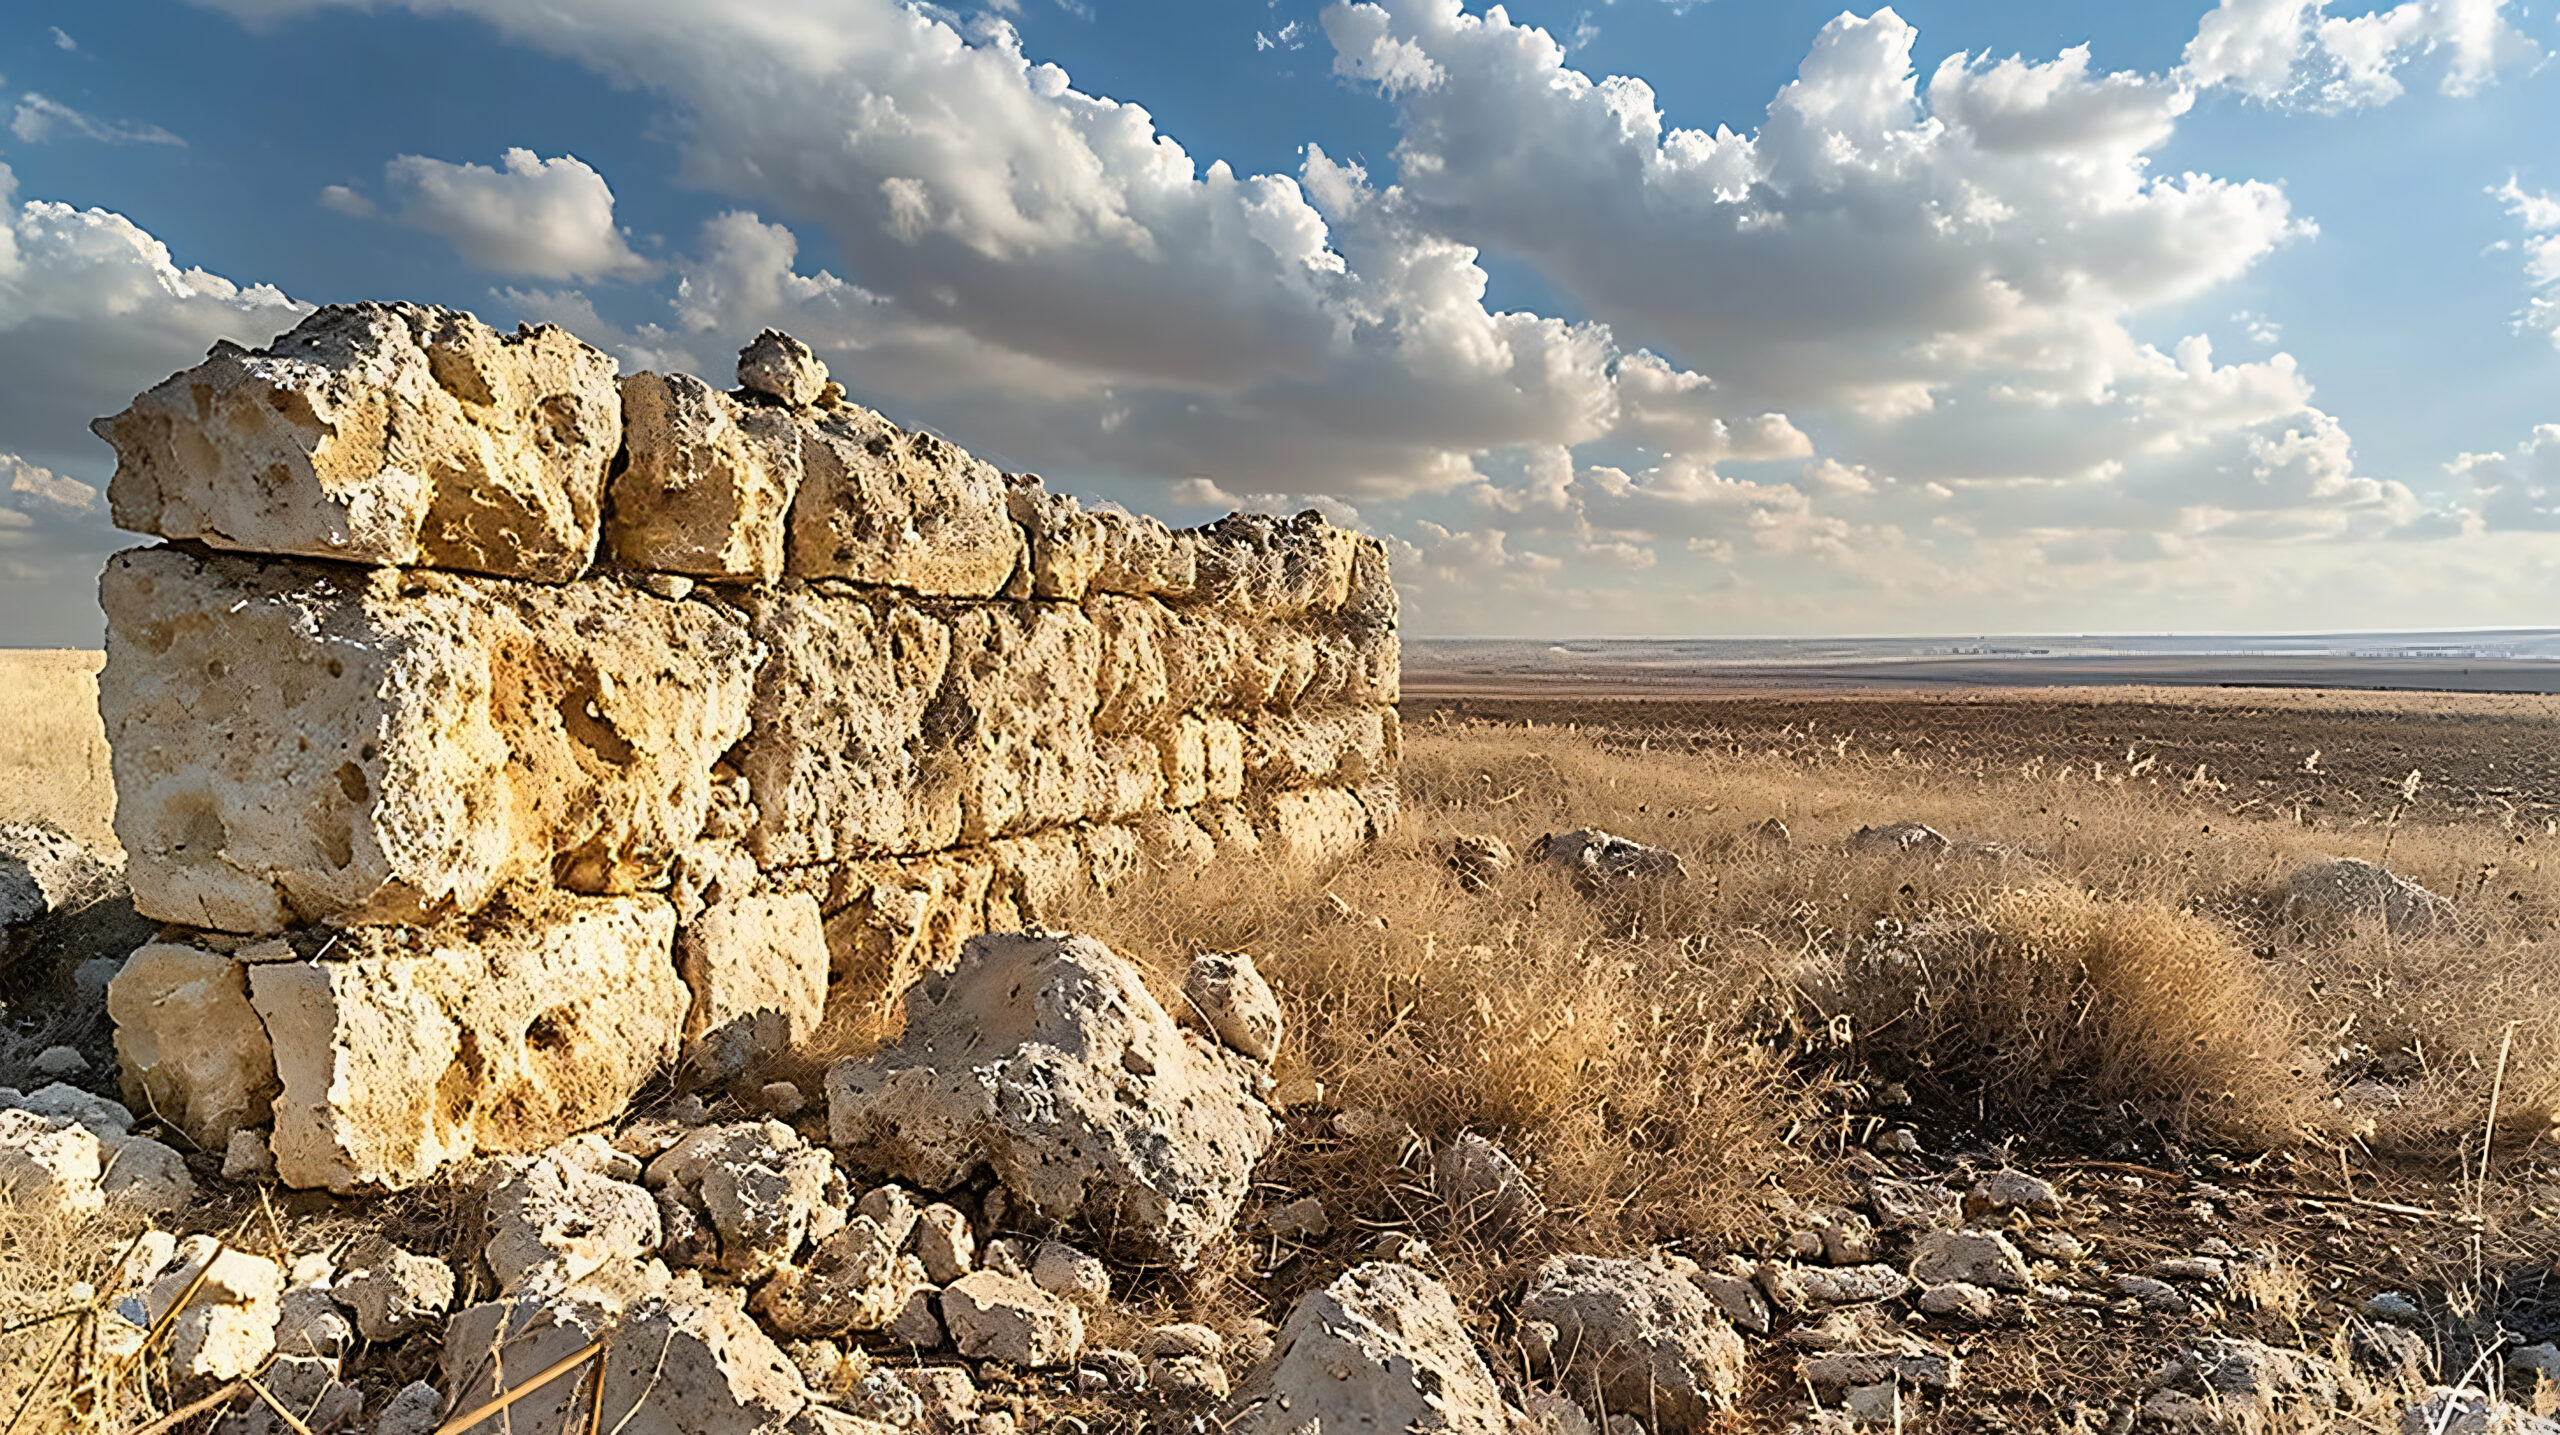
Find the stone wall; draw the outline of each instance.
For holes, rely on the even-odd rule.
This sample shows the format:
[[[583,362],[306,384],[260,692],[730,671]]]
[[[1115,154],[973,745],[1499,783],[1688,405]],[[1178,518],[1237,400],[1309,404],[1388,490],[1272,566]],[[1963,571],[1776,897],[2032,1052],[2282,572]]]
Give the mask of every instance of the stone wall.
[[[214,1149],[267,1120],[283,1179],[342,1191],[403,1185],[473,1152],[533,1148],[610,1116],[673,1062],[695,1083],[739,1080],[884,1005],[977,932],[1035,926],[1088,884],[1109,888],[1155,866],[1339,859],[1394,820],[1396,603],[1381,545],[1320,520],[1237,516],[1194,530],[1098,511],[849,403],[804,346],[770,333],[743,352],[734,394],[685,375],[631,374],[557,327],[501,335],[456,311],[372,304],[324,308],[264,351],[225,346],[96,426],[119,452],[110,498],[119,525],[171,541],[115,556],[100,585],[110,633],[100,691],[136,908],[178,929],[129,965],[111,995],[128,1090]]]

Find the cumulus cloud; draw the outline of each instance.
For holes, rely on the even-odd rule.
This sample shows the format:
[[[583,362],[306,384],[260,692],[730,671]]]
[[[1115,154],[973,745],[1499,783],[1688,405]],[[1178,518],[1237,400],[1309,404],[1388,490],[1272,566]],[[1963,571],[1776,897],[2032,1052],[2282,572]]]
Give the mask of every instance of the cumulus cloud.
[[[142,144],[186,147],[186,140],[156,125],[117,123],[101,120],[33,91],[21,94],[10,125],[11,133],[23,143],[38,144],[69,140],[114,144]]]
[[[398,156],[386,165],[385,179],[395,221],[446,240],[466,262],[489,272],[536,279],[646,279],[657,267],[633,251],[614,219],[614,195],[601,173],[571,155],[547,160],[527,148],[508,148],[498,168],[413,155]],[[370,218],[382,211],[373,199],[347,186],[331,185],[320,193],[322,205],[353,217]]]
[[[2504,70],[2532,64],[2541,57],[2540,47],[2507,19],[2508,0],[2417,0],[2357,16],[2328,15],[2330,0],[2223,0],[2204,17],[2185,51],[2180,76],[2194,85],[2229,87],[2264,103],[2335,111],[2386,103],[2405,93],[2399,72],[2423,56],[2442,59],[2438,88],[2449,96],[2471,95]]]
[[[2462,453],[2448,468],[2487,529],[2541,533],[2560,531],[2560,424],[2540,425],[2510,452]]]
[[[2560,347],[2560,196],[2547,191],[2525,191],[2512,175],[2504,184],[2490,191],[2525,231],[2521,243],[2529,291],[2526,303],[2516,320],[2519,331],[2545,333]]]
[[[85,427],[91,417],[120,409],[140,390],[193,363],[219,338],[258,345],[294,323],[306,309],[269,285],[244,286],[200,269],[179,267],[162,242],[118,214],[46,201],[15,202],[16,178],[0,164],[0,611],[10,615],[0,641],[89,645],[98,641],[93,581],[103,558],[117,543],[89,475],[103,478],[108,454]]]

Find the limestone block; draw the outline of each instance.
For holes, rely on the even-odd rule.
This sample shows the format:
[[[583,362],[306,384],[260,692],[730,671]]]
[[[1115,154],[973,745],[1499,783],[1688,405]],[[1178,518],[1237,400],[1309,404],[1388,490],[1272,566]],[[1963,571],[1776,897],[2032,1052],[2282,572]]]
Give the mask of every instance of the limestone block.
[[[1254,823],[1251,812],[1241,802],[1220,802],[1194,809],[1192,815],[1210,838],[1219,859],[1232,861],[1261,855],[1264,846],[1261,833]]]
[[[824,410],[802,428],[803,479],[790,519],[789,572],[804,579],[839,578],[937,596],[992,597],[1001,591],[1020,565],[1025,541],[1008,513],[1005,481],[999,471],[930,433],[907,433],[873,412],[848,404]]]
[[[1185,981],[1184,996],[1189,1009],[1219,1041],[1247,1057],[1267,1065],[1275,1057],[1283,1031],[1283,1016],[1276,998],[1251,957],[1242,953],[1195,955]]]
[[[1252,705],[1268,695],[1269,681],[1254,662],[1257,648],[1247,629],[1215,613],[1191,609],[1162,610],[1156,644],[1165,673],[1166,707],[1175,711]],[[1097,612],[1128,614],[1136,611],[1115,605]],[[1251,669],[1240,678],[1239,669]]]
[[[950,707],[954,627],[909,603],[800,591],[778,595],[752,618],[752,630],[770,655],[756,681],[752,726],[737,762],[750,788],[757,818],[747,840],[761,864],[769,868],[806,865],[881,853],[916,853],[950,846],[958,839],[962,821],[960,774],[942,756],[959,730],[978,718]],[[979,637],[990,624],[983,621],[968,630]]]
[[[1263,713],[1242,717],[1243,755],[1248,781],[1255,787],[1281,789],[1325,785],[1356,786],[1392,767],[1394,716],[1390,710],[1372,708],[1299,716]]]
[[[1266,705],[1283,713],[1296,709],[1316,678],[1320,664],[1318,639],[1299,628],[1275,623],[1262,626],[1257,635],[1261,665],[1269,671],[1271,684]]]
[[[338,1299],[356,1314],[356,1329],[369,1341],[379,1343],[400,1339],[437,1322],[453,1303],[456,1281],[451,1267],[442,1259],[410,1253],[377,1234],[361,1238],[347,1256],[347,1269],[332,1285]]]
[[[1551,1257],[1539,1267],[1521,1304],[1522,1319],[1548,1322],[1559,1332],[1554,1344],[1560,1386],[1594,1391],[1607,1409],[1656,1411],[1664,1429],[1701,1430],[1732,1403],[1741,1386],[1745,1356],[1743,1344],[1705,1294],[1686,1277],[1646,1262],[1571,1255]]]
[[[1071,496],[1047,493],[1038,475],[1021,474],[1007,477],[1008,510],[1014,523],[1024,531],[1028,546],[1028,597],[1080,603],[1103,561],[1105,537],[1101,524]]]
[[[712,905],[682,930],[677,941],[678,969],[693,998],[683,1031],[687,1065],[699,1077],[719,1080],[755,1069],[798,1048],[814,1034],[823,1015],[830,961],[819,903],[807,893],[740,898]]]
[[[967,940],[985,928],[988,894],[997,866],[989,852],[971,849],[916,859],[847,864],[832,873],[824,931],[833,985],[829,1000],[830,1011],[894,1002],[923,975],[952,967]]]
[[[1097,736],[1094,740],[1095,767],[1091,778],[1089,804],[1084,816],[1095,822],[1115,822],[1131,819],[1167,806],[1167,787],[1163,759],[1156,743],[1141,736]]]
[[[1187,1264],[1233,1223],[1254,1165],[1276,1134],[1272,1115],[1258,1097],[1268,1070],[1180,1028],[1149,992],[1135,967],[1090,938],[1019,934],[973,940],[955,972],[915,989],[900,1043],[870,1057],[837,1065],[827,1076],[831,1140],[856,1163],[882,1169],[930,1190],[949,1190],[987,1166],[1028,1215],[1045,1221],[1086,1217],[1105,1239],[1147,1258]]]
[[[173,943],[154,943],[135,952],[109,984],[107,998],[128,1103],[158,1113],[203,1149],[225,1149],[241,1128],[266,1124],[279,1088],[272,1046],[249,1000],[245,964],[233,956]]]
[[[561,583],[579,576],[594,552],[606,474],[623,437],[613,359],[553,325],[502,335],[463,312],[404,303],[324,306],[264,350],[219,343],[205,362],[148,390],[127,410],[92,426],[119,454],[109,497],[115,523],[123,529],[227,549],[382,565],[439,567]]]
[[[612,481],[607,539],[613,552],[626,567],[718,580],[772,582],[783,572],[789,512],[801,478],[801,427],[791,414],[768,406],[743,406],[691,375],[640,373],[621,380],[627,465]]]
[[[27,1216],[90,1216],[105,1208],[105,1196],[99,1184],[105,1157],[99,1136],[75,1124],[55,1121],[15,1107],[0,1108],[0,1193],[15,1212]]]
[[[639,1186],[603,1173],[580,1159],[574,1142],[528,1161],[503,1164],[486,1180],[483,1259],[503,1292],[512,1293],[539,1279],[567,1285],[620,1260],[644,1258],[660,1247],[664,1234],[656,1199]]]
[[[1197,581],[1196,551],[1192,544],[1155,519],[1104,509],[1090,515],[1101,532],[1100,560],[1091,582],[1091,591],[1179,601],[1190,596]]]
[[[1047,926],[1064,920],[1069,903],[1086,889],[1090,879],[1085,851],[1073,831],[1058,829],[1022,838],[999,840],[987,848],[994,865],[986,902],[985,930],[1001,932]]]
[[[1267,854],[1283,862],[1320,866],[1340,861],[1356,854],[1371,836],[1368,814],[1356,796],[1338,788],[1314,788],[1273,794],[1260,809],[1256,828]]]
[[[1373,627],[1357,630],[1351,638],[1355,662],[1340,699],[1347,704],[1393,706],[1400,701],[1400,639],[1394,627]]]
[[[690,999],[672,963],[673,910],[658,898],[556,898],[531,910],[511,910],[441,930],[353,929],[341,933],[329,960],[261,963],[250,970],[250,999],[274,1043],[281,1084],[273,1140],[280,1178],[292,1187],[327,1187],[339,1193],[407,1186],[470,1154],[539,1149],[618,1114],[637,1091],[673,1063]]]
[[[100,584],[110,629],[99,703],[114,750],[117,818],[137,911],[159,920],[255,934],[302,923],[422,923],[477,911],[503,886],[518,881],[591,893],[627,891],[662,880],[675,851],[703,828],[713,762],[744,733],[758,650],[739,621],[706,603],[666,603],[609,581],[545,587],[427,572],[372,571],[151,549],[116,555]]]
[[[1084,1323],[1081,1312],[1070,1302],[1027,1281],[992,1271],[981,1271],[956,1278],[942,1291],[942,1309],[954,1343],[964,1357],[989,1359],[1025,1369],[1071,1363],[1083,1347]]]
[[[1083,607],[1097,628],[1099,647],[1094,725],[1099,732],[1115,734],[1146,731],[1167,708],[1169,692],[1162,645],[1173,630],[1173,617],[1159,604],[1147,599],[1096,593]]]
[[[841,1229],[817,1244],[805,1262],[784,1265],[756,1292],[754,1307],[774,1329],[788,1336],[825,1337],[889,1329],[905,1311],[914,1296],[925,1289],[926,1276],[919,1259],[897,1255],[894,1242],[870,1217],[857,1214]]]
[[[1182,872],[1196,871],[1211,865],[1217,857],[1216,842],[1191,812],[1175,811],[1156,814],[1140,819],[1135,828],[1143,858],[1152,868]]]
[[[1129,823],[1096,824],[1076,834],[1085,880],[1093,890],[1106,897],[1113,895],[1140,876],[1144,869],[1144,850],[1137,828]]]
[[[1207,800],[1206,775],[1206,738],[1204,720],[1195,714],[1182,714],[1156,726],[1149,735],[1156,747],[1163,776],[1165,807],[1176,810],[1197,806]]]
[[[1319,512],[1310,510],[1290,518],[1238,513],[1191,532],[1196,557],[1197,581],[1192,601],[1217,607],[1237,616],[1286,619],[1310,612],[1339,613],[1350,599],[1355,568],[1361,567],[1362,537],[1328,523]]]
[[[1076,609],[1039,604],[1021,609],[982,607],[959,612],[952,620],[952,658],[946,682],[924,719],[924,738],[933,759],[958,774],[961,802],[960,838],[970,844],[1081,819],[1088,809],[1095,760],[1092,726],[1099,654],[1096,625]]]
[[[1203,782],[1206,800],[1211,803],[1233,802],[1242,797],[1245,786],[1245,741],[1243,731],[1235,721],[1221,717],[1209,717],[1202,722]]]

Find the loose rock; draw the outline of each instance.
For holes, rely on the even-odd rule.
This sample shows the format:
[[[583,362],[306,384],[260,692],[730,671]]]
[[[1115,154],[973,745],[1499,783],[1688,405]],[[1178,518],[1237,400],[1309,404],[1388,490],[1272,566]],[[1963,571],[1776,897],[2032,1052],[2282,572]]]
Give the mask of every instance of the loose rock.
[[[1249,1374],[1215,1422],[1230,1435],[1294,1435],[1312,1425],[1322,1431],[1408,1432],[1412,1435],[1510,1435],[1512,1418],[1445,1288],[1407,1265],[1371,1262],[1298,1299],[1277,1335],[1274,1357]]]

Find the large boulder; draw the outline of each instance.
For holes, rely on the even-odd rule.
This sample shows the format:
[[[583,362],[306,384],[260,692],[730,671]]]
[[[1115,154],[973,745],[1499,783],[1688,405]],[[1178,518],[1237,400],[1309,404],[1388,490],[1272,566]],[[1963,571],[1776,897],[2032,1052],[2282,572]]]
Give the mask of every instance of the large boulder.
[[[1561,1389],[1596,1393],[1608,1411],[1650,1411],[1664,1429],[1698,1430],[1731,1404],[1740,1387],[1744,1357],[1742,1343],[1702,1290],[1682,1274],[1647,1262],[1571,1255],[1550,1258],[1539,1267],[1519,1308],[1522,1322],[1546,1322],[1557,1330],[1552,1346]]]
[[[562,583],[580,575],[594,551],[606,477],[623,435],[612,358],[549,324],[504,336],[465,312],[406,304],[361,303],[322,307],[263,350],[219,343],[205,362],[150,389],[123,412],[92,425],[119,455],[108,495],[115,523],[126,530],[249,552],[322,558],[367,565],[447,568]]]
[[[642,1086],[671,1068],[690,999],[672,963],[674,911],[662,898],[557,898],[467,923],[429,929],[356,928],[337,933],[321,959],[254,963],[249,969],[250,1000],[274,1045],[279,1082],[273,1148],[285,1184],[350,1192],[408,1186],[469,1155],[539,1150],[619,1114]]]
[[[2380,920],[2395,939],[2424,935],[2452,925],[2455,910],[2452,901],[2413,881],[2372,862],[2356,859],[2331,859],[2311,862],[2290,874],[2280,887],[2281,908],[2289,920],[2334,928],[2358,920]]]
[[[100,583],[109,640],[98,700],[114,750],[117,812],[136,908],[150,918],[232,932],[271,933],[299,924],[425,923],[478,911],[507,883],[521,881],[603,895],[661,883],[677,851],[704,829],[715,761],[745,733],[758,649],[735,616],[703,602],[667,602],[608,581],[550,586],[152,549],[117,554]]]
[[[1273,1354],[1245,1379],[1214,1425],[1232,1435],[1293,1435],[1312,1428],[1326,1435],[1510,1435],[1517,1417],[1506,1405],[1447,1290],[1412,1267],[1388,1261],[1358,1265],[1326,1287],[1300,1297],[1274,1338]]]
[[[910,995],[904,1037],[874,1056],[839,1064],[827,1076],[831,1139],[855,1161],[940,1192],[990,1167],[1010,1195],[1042,1219],[1083,1218],[1122,1250],[1187,1266],[1231,1223],[1247,1192],[1250,1171],[1276,1135],[1272,1116],[1259,1095],[1269,1077],[1260,1065],[1181,1028],[1147,989],[1133,966],[1092,938],[1025,933],[984,936],[969,942],[957,970],[919,985]]]

